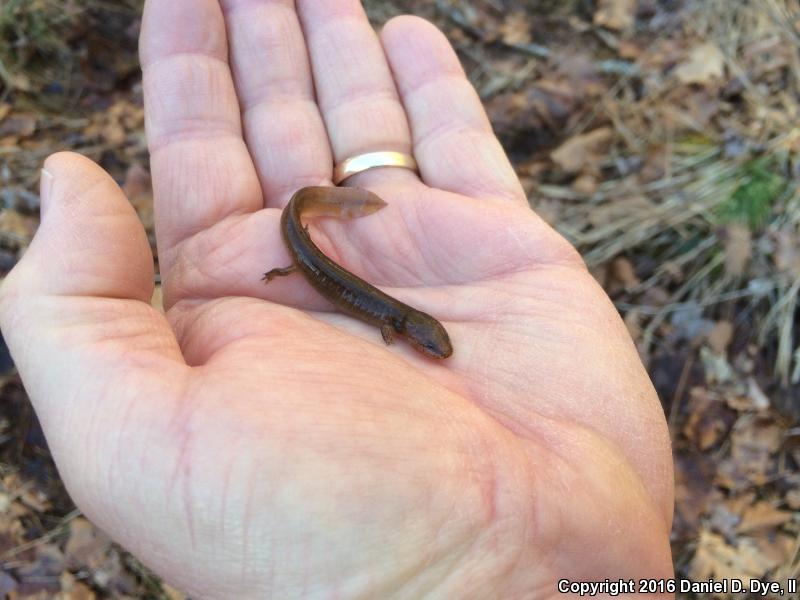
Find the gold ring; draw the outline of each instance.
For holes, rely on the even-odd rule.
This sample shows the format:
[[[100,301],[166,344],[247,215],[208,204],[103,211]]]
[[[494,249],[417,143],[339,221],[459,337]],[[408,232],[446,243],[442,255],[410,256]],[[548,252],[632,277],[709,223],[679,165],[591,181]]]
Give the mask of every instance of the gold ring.
[[[382,167],[398,167],[411,170],[419,174],[419,170],[418,165],[414,157],[409,154],[391,151],[378,151],[359,155],[349,158],[335,166],[333,174],[333,181],[334,185],[339,185],[350,177],[356,174],[370,169]]]

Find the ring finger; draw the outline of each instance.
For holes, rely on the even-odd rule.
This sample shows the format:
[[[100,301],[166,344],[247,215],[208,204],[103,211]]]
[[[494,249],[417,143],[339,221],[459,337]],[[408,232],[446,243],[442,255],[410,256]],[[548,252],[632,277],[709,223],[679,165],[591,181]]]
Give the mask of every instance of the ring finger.
[[[360,0],[297,0],[297,6],[309,50],[319,106],[325,123],[336,163],[358,154],[380,150],[392,150],[408,153],[412,151],[410,127],[381,44],[362,7]],[[396,176],[414,178],[410,171],[397,169]]]

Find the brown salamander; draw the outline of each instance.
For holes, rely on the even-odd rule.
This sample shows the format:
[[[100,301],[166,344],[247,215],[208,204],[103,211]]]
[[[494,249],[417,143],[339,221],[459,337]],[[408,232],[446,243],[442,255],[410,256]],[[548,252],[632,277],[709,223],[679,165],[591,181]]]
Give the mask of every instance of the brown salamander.
[[[266,283],[279,276],[285,276],[299,270],[317,291],[330,301],[341,311],[380,328],[384,341],[389,345],[396,334],[405,337],[413,347],[433,358],[448,358],[453,352],[447,331],[435,318],[395,299],[341,267],[323,254],[310,238],[307,227],[302,224],[301,217],[322,217],[357,218],[371,214],[385,207],[386,203],[374,194],[364,189],[329,187],[306,187],[296,192],[282,213],[281,226],[283,237],[294,263],[290,267],[273,269],[264,275],[263,279]]]

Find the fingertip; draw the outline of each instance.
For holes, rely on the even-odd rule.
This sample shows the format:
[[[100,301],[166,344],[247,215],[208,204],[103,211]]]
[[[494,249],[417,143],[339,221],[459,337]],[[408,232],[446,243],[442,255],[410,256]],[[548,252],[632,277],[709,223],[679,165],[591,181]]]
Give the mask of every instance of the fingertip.
[[[184,53],[203,54],[227,61],[228,49],[222,8],[217,0],[147,0],[144,8],[139,47],[140,62],[144,68],[155,62],[171,55]]]
[[[48,212],[53,203],[53,199],[57,198],[57,204],[62,204],[76,198],[82,197],[82,193],[87,191],[98,185],[107,184],[119,189],[115,181],[96,163],[87,157],[77,153],[64,151],[52,154],[45,160],[42,171],[43,176],[42,185],[42,190],[47,196]],[[72,193],[64,194],[64,189],[69,189]]]
[[[423,36],[439,36],[444,40],[444,34],[431,22],[419,16],[406,14],[393,17],[385,23],[380,33],[382,39],[386,41],[393,41],[400,39],[407,38],[411,34],[415,34]]]
[[[425,79],[431,76],[439,77],[443,74],[450,74],[456,76],[465,76],[464,70],[451,44],[445,35],[436,25],[421,17],[410,15],[402,15],[390,19],[381,30],[381,40],[394,68],[395,76],[400,78],[397,84],[404,86],[411,80]]]

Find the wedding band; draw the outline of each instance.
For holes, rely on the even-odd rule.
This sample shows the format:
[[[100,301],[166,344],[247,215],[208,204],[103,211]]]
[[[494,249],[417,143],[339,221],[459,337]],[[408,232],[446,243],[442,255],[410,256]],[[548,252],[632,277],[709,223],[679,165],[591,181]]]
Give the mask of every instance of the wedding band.
[[[419,173],[418,165],[414,157],[409,154],[391,151],[382,151],[378,152],[366,153],[349,158],[334,167],[333,180],[334,185],[339,185],[350,177],[356,174],[370,169],[382,167],[398,167],[408,169],[413,171]]]

